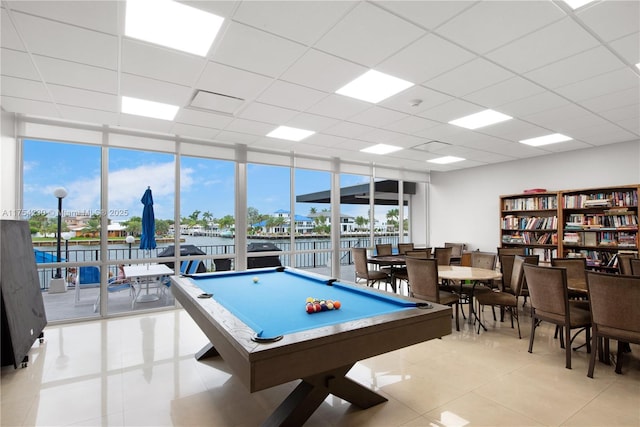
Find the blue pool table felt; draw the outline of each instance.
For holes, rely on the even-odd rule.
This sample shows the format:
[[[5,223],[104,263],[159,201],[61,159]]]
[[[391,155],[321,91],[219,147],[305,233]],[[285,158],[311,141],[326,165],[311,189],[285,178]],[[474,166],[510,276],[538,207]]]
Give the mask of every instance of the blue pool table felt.
[[[326,285],[330,279],[287,268],[276,268],[269,270],[234,272],[194,276],[190,278],[204,293],[211,294],[214,299],[255,331],[257,337],[270,338],[302,331],[399,311],[417,307],[414,302],[343,282],[333,281],[332,286]],[[307,297],[322,300],[340,301],[342,308],[308,314],[305,309]],[[258,278],[257,284],[252,280]]]

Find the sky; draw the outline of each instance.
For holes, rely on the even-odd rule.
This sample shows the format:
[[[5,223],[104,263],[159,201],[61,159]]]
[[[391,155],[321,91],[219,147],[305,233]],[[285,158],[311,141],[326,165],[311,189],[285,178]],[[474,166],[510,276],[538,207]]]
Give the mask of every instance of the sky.
[[[36,210],[54,216],[58,201],[53,194],[56,188],[64,187],[68,194],[63,200],[63,211],[67,214],[100,213],[100,180],[101,148],[96,146],[24,140],[24,207],[28,214]],[[174,156],[169,154],[114,148],[109,151],[109,208],[106,213],[112,221],[124,221],[133,216],[141,216],[143,207],[140,200],[147,187],[151,188],[154,200],[154,210],[156,219],[174,219]],[[234,215],[235,179],[234,162],[182,156],[181,161],[180,181],[181,201],[181,216],[185,217],[197,210],[211,213],[214,218],[220,218],[226,215]],[[247,168],[248,206],[257,208],[260,213],[269,214],[279,210],[290,210],[290,168],[250,164]],[[330,189],[330,173],[299,169],[295,171],[295,191],[298,195]],[[368,205],[343,205],[341,209],[343,214],[368,217]],[[328,204],[298,203],[295,208],[298,215],[307,215],[313,206],[319,211],[331,208]],[[368,177],[353,175],[341,175],[341,187],[370,182]],[[377,219],[384,218],[387,208],[382,208],[376,212]]]

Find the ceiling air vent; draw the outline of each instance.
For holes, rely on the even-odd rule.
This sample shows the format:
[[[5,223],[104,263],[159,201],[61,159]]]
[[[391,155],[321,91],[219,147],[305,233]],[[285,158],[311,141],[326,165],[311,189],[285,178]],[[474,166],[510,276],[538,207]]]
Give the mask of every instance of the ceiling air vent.
[[[205,111],[228,115],[235,115],[244,102],[244,99],[218,93],[201,90],[198,90],[191,101],[190,107]]]
[[[449,143],[433,140],[426,143],[417,145],[410,148],[417,150],[429,152],[435,152],[440,149],[452,145]]]

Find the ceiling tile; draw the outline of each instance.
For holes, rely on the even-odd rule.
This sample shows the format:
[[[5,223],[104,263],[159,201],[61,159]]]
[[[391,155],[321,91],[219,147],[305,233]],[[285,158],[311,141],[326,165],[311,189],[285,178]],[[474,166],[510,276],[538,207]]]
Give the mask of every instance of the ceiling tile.
[[[155,132],[168,133],[172,127],[174,123],[173,121],[157,119],[121,113],[119,117],[118,125],[123,127],[135,130],[141,130]]]
[[[427,119],[415,116],[408,116],[401,119],[381,126],[387,129],[399,132],[410,134],[421,131],[440,124],[439,122],[432,121]]]
[[[635,88],[640,95],[640,80],[637,73],[628,68],[624,68],[585,80],[569,84],[556,89],[557,92],[575,101],[583,100],[630,88]]]
[[[393,55],[378,65],[375,69],[418,84],[424,82],[473,59],[475,55],[434,34],[428,34]]]
[[[551,23],[565,16],[563,12],[551,2],[541,1],[483,1],[477,3],[447,22],[437,29],[437,33],[478,53],[483,54]],[[503,18],[509,16],[508,20]]]
[[[258,135],[239,132],[235,132],[227,130],[223,130],[217,135],[215,139],[220,141],[232,143],[245,144],[250,144],[254,142],[260,138]]]
[[[176,122],[170,132],[186,138],[205,139],[210,140],[214,138],[219,133],[219,129],[213,129],[209,127],[198,126]]]
[[[30,115],[59,118],[61,116],[53,103],[34,100],[30,100],[6,96],[2,96],[1,101],[2,107],[5,111],[19,113]]]
[[[30,57],[27,53],[6,49],[2,48],[1,51],[0,69],[3,76],[13,76],[33,80],[40,80],[40,76],[37,71]]]
[[[66,86],[49,84],[48,87],[56,103],[66,105],[100,110],[108,112],[115,112],[119,111],[119,106],[118,97],[113,94],[109,94]]]
[[[214,61],[231,66],[271,77],[279,76],[297,59],[307,50],[304,45],[261,31],[239,23],[232,22],[215,49],[211,56]]]
[[[25,47],[21,40],[10,19],[8,13],[3,7],[0,11],[1,12],[0,19],[0,43],[3,48],[9,48],[24,51]]]
[[[340,119],[346,119],[367,109],[372,107],[372,104],[350,98],[340,95],[330,95],[308,109],[307,112]]]
[[[19,33],[24,41],[27,48],[30,52],[109,69],[116,70],[118,66],[118,40],[116,36],[106,34],[31,16],[17,12],[12,15],[16,23],[21,29]]]
[[[359,3],[347,16],[338,23],[324,36],[315,44],[316,48],[373,68],[380,62],[400,49],[425,34],[425,31],[369,3]],[[349,43],[344,42],[349,39]]]
[[[625,67],[621,61],[607,49],[603,47],[597,47],[538,69],[525,74],[526,77],[548,88],[555,88],[572,83],[581,81],[592,77]]]
[[[638,135],[630,132],[622,128],[610,123],[601,123],[595,126],[589,126],[574,130],[572,135],[577,139],[596,146],[620,142],[630,141],[638,139]]]
[[[175,121],[181,123],[200,127],[204,127],[218,129],[222,129],[234,120],[232,117],[208,112],[200,111],[189,108],[181,108],[176,117]]]
[[[475,1],[460,1],[440,0],[418,1],[410,0],[406,1],[398,0],[390,1],[374,1],[374,3],[397,14],[405,19],[428,29],[435,29],[462,11],[475,3]]]
[[[470,103],[460,99],[453,99],[453,100],[439,105],[433,108],[421,112],[416,115],[426,118],[430,120],[445,123],[483,110],[483,108],[475,104]]]
[[[149,77],[160,80],[187,86],[192,86],[201,73],[206,63],[206,59],[200,57],[153,45],[139,42],[131,39],[124,38],[122,41],[122,53],[121,68],[122,72]]]
[[[630,88],[619,91],[611,92],[592,98],[584,100],[582,104],[586,108],[595,112],[600,112],[635,104],[640,103],[640,94],[636,88]]]
[[[396,95],[381,102],[377,105],[410,114],[415,114],[428,109],[452,100],[452,96],[421,86],[413,86],[408,89]]]
[[[190,99],[192,95],[192,91],[189,87],[143,77],[125,73],[121,73],[120,94],[126,96],[175,105],[182,107],[188,105]]]
[[[317,50],[312,49],[307,52],[281,76],[281,79],[326,92],[333,93],[360,75],[366,72],[367,68],[355,64]]]
[[[611,42],[610,46],[630,64],[633,65],[640,63],[640,32],[637,32],[627,36]]]
[[[516,72],[524,73],[594,47],[598,45],[597,40],[571,19],[567,17],[544,28],[521,38],[489,53],[487,57],[499,63]]]
[[[359,136],[358,139],[371,142],[385,144],[395,145],[394,141],[402,135],[400,133],[392,132],[387,130],[379,129],[374,129]]]
[[[234,132],[245,134],[254,135],[262,137],[267,134],[275,128],[274,124],[260,122],[238,118],[236,118],[224,128],[225,131]]]
[[[394,122],[407,117],[407,115],[403,113],[377,106],[366,110],[351,117],[349,121],[361,124],[377,127],[382,127],[387,124]]]
[[[0,91],[3,96],[17,97],[22,98],[47,102],[52,102],[51,98],[48,93],[44,84],[40,81],[30,80],[6,76],[4,76],[0,81]]]
[[[104,125],[110,125],[114,126],[118,125],[119,115],[118,113],[93,109],[79,107],[66,105],[58,105],[62,118],[68,120],[76,122],[82,122],[90,124],[100,123]]]
[[[326,129],[323,133],[331,135],[339,136],[347,138],[354,138],[364,134],[374,129],[371,127],[345,121],[337,124]]]
[[[525,117],[528,115],[569,104],[569,101],[559,95],[549,92],[544,92],[542,93],[533,95],[527,98],[520,99],[516,101],[507,103],[500,106],[500,112],[515,117]]]
[[[116,72],[102,68],[41,56],[34,55],[33,58],[43,77],[46,83],[50,83],[64,85],[113,94],[117,94],[118,84],[118,77]]]
[[[482,58],[477,58],[437,77],[424,83],[425,86],[445,92],[460,97],[508,79],[515,77],[512,73]]]
[[[257,1],[241,2],[233,17],[233,19],[262,30],[308,45],[312,44],[331,27],[350,9],[358,2],[345,0],[328,2],[324,1],[306,1],[302,2],[288,1]]]
[[[517,141],[529,138],[546,135],[551,133],[549,130],[518,119],[512,119],[514,120],[509,120],[494,126],[490,126],[484,129],[480,129],[480,133],[511,141]]]
[[[640,2],[634,1],[607,0],[595,3],[590,7],[577,11],[578,17],[605,41],[610,41],[626,35],[640,31]]]
[[[297,112],[293,110],[282,108],[261,103],[256,102],[249,105],[238,113],[237,116],[241,118],[267,123],[280,124],[285,122],[295,116]]]
[[[226,95],[249,100],[257,97],[272,81],[272,79],[253,73],[237,69],[213,62],[208,62],[196,86],[197,88]]]
[[[341,137],[337,136],[320,133],[315,133],[317,134],[312,135],[304,140],[305,145],[310,144],[323,147],[337,147],[341,146],[347,142],[348,138]]]
[[[467,100],[489,108],[495,108],[514,101],[532,96],[544,92],[544,88],[521,77],[514,77],[498,83],[468,94],[463,97]]]
[[[276,81],[260,95],[257,100],[264,103],[300,111],[303,111],[327,96],[327,93],[319,91],[302,86],[282,81]]]
[[[318,115],[310,114],[306,113],[302,113],[295,116],[284,124],[288,126],[303,129],[312,130],[316,132],[322,131],[336,124],[338,120]]]
[[[40,16],[47,19],[69,24],[76,26],[114,35],[118,34],[118,8],[125,2],[95,1],[84,1],[80,0],[66,1],[9,1],[10,9],[24,12],[31,15]]]

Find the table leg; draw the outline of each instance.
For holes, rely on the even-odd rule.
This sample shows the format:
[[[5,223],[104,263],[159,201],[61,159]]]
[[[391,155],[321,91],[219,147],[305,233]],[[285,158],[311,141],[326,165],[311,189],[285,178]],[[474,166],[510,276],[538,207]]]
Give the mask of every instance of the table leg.
[[[301,382],[263,424],[263,426],[301,426],[315,411],[330,393],[364,409],[388,401],[384,397],[353,381],[345,376],[353,365],[348,365],[323,373],[303,378]]]
[[[148,277],[145,282],[146,289],[146,293],[142,295],[142,291],[137,300],[139,302],[150,302],[159,300],[159,295],[150,294],[149,292],[149,288],[150,280]]]

